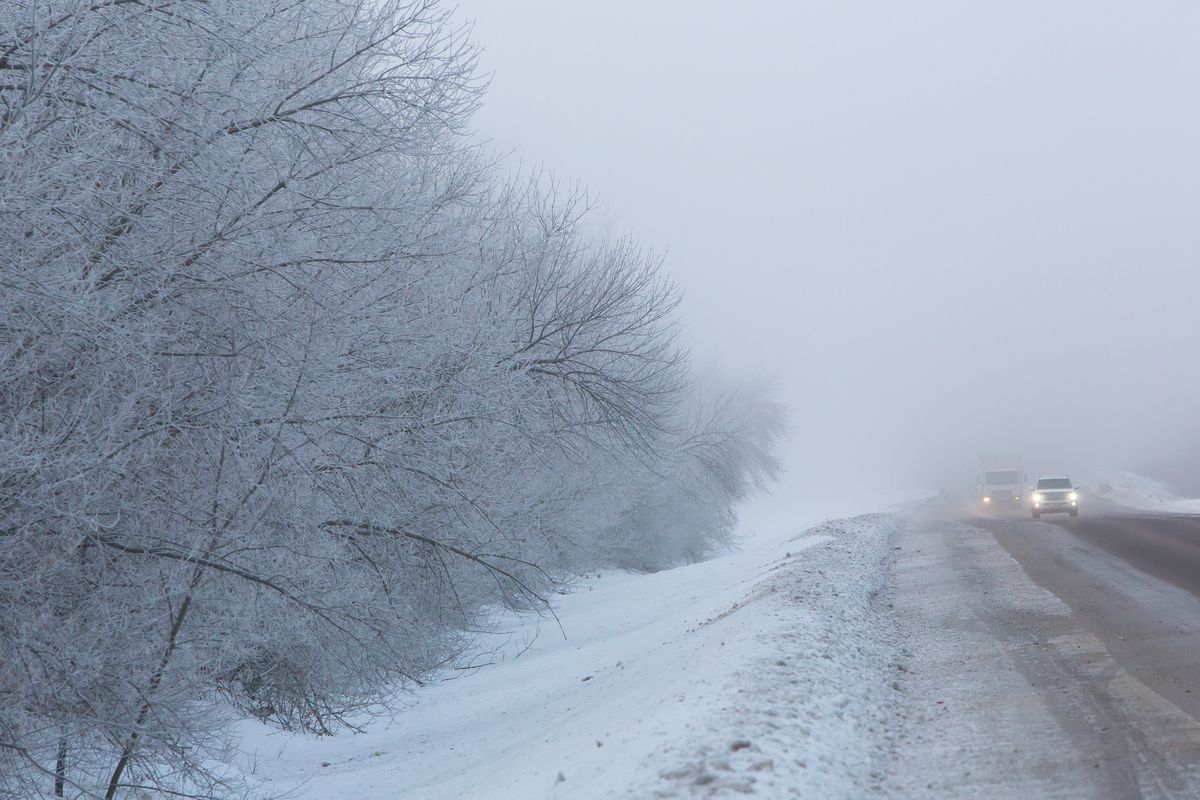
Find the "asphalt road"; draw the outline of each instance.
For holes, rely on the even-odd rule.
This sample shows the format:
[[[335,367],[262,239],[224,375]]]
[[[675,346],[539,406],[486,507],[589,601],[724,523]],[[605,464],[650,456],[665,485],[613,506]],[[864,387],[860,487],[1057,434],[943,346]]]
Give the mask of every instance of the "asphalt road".
[[[1200,516],[1172,516],[1111,513],[1101,516],[1043,518],[1081,541],[1111,553],[1139,570],[1200,596]]]
[[[962,507],[934,507],[898,540],[891,595],[911,656],[898,666],[898,686],[907,700],[894,769],[893,796],[911,798],[1200,798],[1200,517],[1152,516],[1090,503],[1075,520],[1065,515],[1032,520],[1026,512],[979,517]]]
[[[1081,625],[1101,639],[1118,662],[1140,680],[1200,722],[1200,517],[1151,515],[1120,511],[1110,508],[1101,513],[1083,514],[1079,517],[1043,517],[1042,521],[1007,519],[974,520],[975,524],[989,531],[1018,562],[1035,583],[1056,595],[1073,610]]]

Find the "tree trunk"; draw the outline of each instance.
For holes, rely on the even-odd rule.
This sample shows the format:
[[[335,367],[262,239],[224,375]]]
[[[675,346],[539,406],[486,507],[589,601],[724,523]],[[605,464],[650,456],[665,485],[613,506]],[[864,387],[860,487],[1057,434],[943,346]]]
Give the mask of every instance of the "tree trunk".
[[[188,594],[184,599],[173,622],[163,654],[157,669],[151,678],[144,702],[136,719],[135,725],[122,749],[121,755],[110,778],[104,800],[113,800],[124,772],[135,751],[139,737],[138,729],[145,721],[151,708],[151,698],[158,689],[176,645],[178,635],[188,611],[201,570],[198,566]]]
[[[56,797],[64,797],[64,790],[66,763],[68,748],[68,740],[65,731],[60,737],[55,772],[55,782],[54,793]]]

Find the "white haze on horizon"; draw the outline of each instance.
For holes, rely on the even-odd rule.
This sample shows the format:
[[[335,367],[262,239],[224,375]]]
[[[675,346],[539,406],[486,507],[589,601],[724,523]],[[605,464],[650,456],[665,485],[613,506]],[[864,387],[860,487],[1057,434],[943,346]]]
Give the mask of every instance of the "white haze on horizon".
[[[810,496],[971,483],[981,452],[1022,452],[1030,471],[1087,473],[1193,463],[1200,376],[1191,365],[1200,344],[1195,307],[1200,281],[1194,263],[1200,239],[1200,115],[1191,99],[1200,80],[1200,6],[1187,3],[837,3],[593,2],[464,0],[457,14],[474,25],[492,85],[475,127],[499,151],[581,182],[600,198],[606,224],[666,253],[668,269],[684,288],[686,331],[700,361],[773,377],[792,414],[784,492]]]

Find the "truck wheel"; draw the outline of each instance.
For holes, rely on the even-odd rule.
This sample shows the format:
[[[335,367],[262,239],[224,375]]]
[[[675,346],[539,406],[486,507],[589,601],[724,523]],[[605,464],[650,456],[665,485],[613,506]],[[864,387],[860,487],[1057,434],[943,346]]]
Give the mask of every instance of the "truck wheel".
[[[1041,515],[1042,514],[1038,511],[1033,511],[1032,514],[1033,519],[1040,519]]]

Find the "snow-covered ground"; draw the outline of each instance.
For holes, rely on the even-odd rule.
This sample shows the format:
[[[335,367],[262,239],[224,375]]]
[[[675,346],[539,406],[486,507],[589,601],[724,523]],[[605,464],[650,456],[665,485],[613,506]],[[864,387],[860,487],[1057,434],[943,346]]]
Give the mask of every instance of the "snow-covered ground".
[[[1200,499],[1179,497],[1172,489],[1163,483],[1152,478],[1130,472],[1118,472],[1098,482],[1092,490],[1098,495],[1121,505],[1131,508],[1171,513],[1200,514]]]
[[[404,712],[368,727],[367,733],[322,739],[269,732],[255,722],[243,725],[243,746],[253,754],[244,767],[265,793],[332,800],[370,797],[437,798],[519,798],[702,797],[755,790],[768,796],[859,797],[877,783],[895,694],[889,679],[896,643],[872,598],[882,585],[902,515],[878,513],[806,526],[762,525],[733,554],[656,574],[603,573],[581,580],[554,604],[562,629],[553,619],[513,619],[506,633],[493,639],[489,666],[415,692]]]

